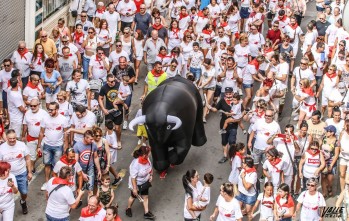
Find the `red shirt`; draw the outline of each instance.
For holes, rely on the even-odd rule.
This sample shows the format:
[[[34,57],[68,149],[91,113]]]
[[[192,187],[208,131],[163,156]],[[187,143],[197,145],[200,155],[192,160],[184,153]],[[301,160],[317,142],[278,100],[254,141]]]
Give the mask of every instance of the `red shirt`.
[[[140,12],[140,5],[143,4],[144,4],[144,0],[134,0],[135,6],[136,4],[136,8],[137,10],[136,11],[137,13]]]
[[[276,40],[279,39],[279,43],[281,43],[281,32],[279,28],[277,31],[276,31],[272,29],[270,29],[269,31],[268,29],[267,36],[265,36],[273,42],[271,43],[275,43]]]

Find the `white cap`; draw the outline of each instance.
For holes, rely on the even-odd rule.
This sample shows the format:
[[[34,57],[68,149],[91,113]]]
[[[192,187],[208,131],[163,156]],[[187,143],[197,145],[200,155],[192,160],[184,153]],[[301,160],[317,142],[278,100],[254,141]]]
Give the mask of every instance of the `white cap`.
[[[98,2],[98,6],[104,6],[104,3],[102,2]]]

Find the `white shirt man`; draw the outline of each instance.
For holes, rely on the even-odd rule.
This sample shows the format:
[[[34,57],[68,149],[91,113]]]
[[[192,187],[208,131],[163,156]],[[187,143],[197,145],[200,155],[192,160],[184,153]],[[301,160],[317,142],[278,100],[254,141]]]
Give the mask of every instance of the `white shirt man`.
[[[80,110],[78,105],[76,112],[73,113],[71,120],[71,127],[68,131],[72,134],[73,134],[74,140],[76,142],[80,141],[81,143],[83,140],[83,134],[84,134],[86,130],[91,129],[96,123],[96,117],[94,113],[88,110],[84,107],[83,108],[82,106]]]
[[[7,96],[8,102],[8,111],[10,119],[10,129],[14,129],[16,133],[16,134],[19,138],[21,135],[21,131],[23,116],[26,110],[25,106],[26,106],[23,100],[23,99],[17,78],[11,78],[10,80],[10,84],[11,88],[8,92]]]
[[[118,31],[118,25],[121,19],[120,16],[121,15],[117,12],[115,12],[115,7],[112,5],[110,5],[108,11],[105,11],[102,18],[107,20],[108,24],[108,27],[110,31],[113,35]],[[115,37],[115,36],[113,36],[113,41]]]
[[[69,81],[67,84],[66,90],[71,96],[71,102],[82,105],[87,107],[88,106],[88,102],[87,97],[90,92],[90,86],[86,79],[81,79],[77,82],[74,80]]]
[[[26,46],[25,42],[21,41],[22,42],[19,42],[18,48],[17,50],[13,52],[11,59],[14,65],[15,69],[19,70],[22,76],[22,78],[28,77],[30,73],[30,69],[29,65],[31,64],[32,60],[32,56],[33,56],[31,52],[30,53],[26,47]]]
[[[109,69],[109,65],[108,58],[103,55],[103,56],[97,54],[97,55],[92,55],[89,64],[89,77],[93,79],[101,79],[104,81],[105,81],[107,74],[107,70]],[[103,52],[102,50],[98,50],[98,52],[97,53]]]
[[[117,7],[117,11],[120,13],[121,17],[121,21],[126,23],[130,23],[133,22],[134,17],[134,13],[135,15],[137,9],[135,4],[134,1],[126,0],[122,1],[120,1]]]

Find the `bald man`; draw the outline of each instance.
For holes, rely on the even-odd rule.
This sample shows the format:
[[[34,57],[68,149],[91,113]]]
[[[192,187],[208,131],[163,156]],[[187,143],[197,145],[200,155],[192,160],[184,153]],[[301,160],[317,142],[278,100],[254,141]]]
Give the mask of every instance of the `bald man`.
[[[19,41],[18,47],[17,49],[12,55],[11,59],[14,65],[14,68],[18,70],[21,74],[22,80],[23,85],[24,83],[24,88],[28,82],[28,77],[31,71],[30,66],[32,62],[32,53],[28,51],[28,50],[26,47],[26,42],[24,41]]]
[[[144,47],[144,63],[147,64],[147,70],[150,71],[152,70],[156,59],[156,57],[158,54],[161,46],[167,47],[166,46],[164,42],[161,38],[158,37],[158,31],[156,30],[152,30],[151,35],[151,37],[146,40]]]
[[[52,39],[48,38],[48,33],[45,31],[41,31],[39,36],[40,38],[36,40],[35,44],[40,43],[43,45],[45,53],[48,57],[53,58],[57,63],[57,49],[55,43]]]
[[[22,134],[22,141],[27,142],[27,146],[29,150],[29,152],[31,163],[33,169],[33,173],[35,173],[35,163],[37,159],[37,147],[40,130],[41,121],[47,116],[47,112],[41,108],[40,107],[40,102],[38,97],[36,97],[31,99],[30,104],[30,110],[29,110],[25,113],[23,121]]]
[[[79,221],[96,221],[103,220],[106,214],[106,210],[100,206],[100,202],[99,198],[95,195],[93,195],[88,198],[88,205],[81,210],[81,215],[79,219]]]

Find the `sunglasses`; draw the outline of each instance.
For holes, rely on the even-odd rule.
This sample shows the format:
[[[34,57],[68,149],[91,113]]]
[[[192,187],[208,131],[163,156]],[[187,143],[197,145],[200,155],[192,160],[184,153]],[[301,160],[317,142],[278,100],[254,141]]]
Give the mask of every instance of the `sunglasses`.
[[[37,107],[39,105],[30,105],[30,107]]]
[[[186,38],[193,38],[190,36],[186,36]]]
[[[50,112],[55,111],[57,109],[47,109],[49,113]]]
[[[139,8],[142,9],[146,9],[144,8]]]
[[[88,17],[86,15],[82,15],[79,17]]]
[[[307,186],[313,187],[317,186],[314,184],[307,184]]]
[[[258,105],[255,107],[259,108],[263,108],[263,106]]]
[[[227,59],[227,57],[221,57],[221,59]]]
[[[46,38],[47,36],[48,35],[44,36],[41,36],[41,38]]]
[[[272,115],[265,115],[265,117],[270,117],[270,118],[274,116]]]
[[[104,53],[103,51],[102,53],[98,53],[99,55],[103,55]]]
[[[116,81],[114,80],[112,81],[108,81],[108,83],[114,83]]]
[[[176,68],[178,66],[176,65],[171,65],[171,67]]]
[[[131,32],[124,32],[124,34],[129,34]]]
[[[56,99],[59,101],[63,101],[65,99],[61,98]]]
[[[219,34],[223,34],[225,32],[218,32]]]
[[[10,65],[4,65],[4,67],[10,67],[12,65],[8,64]]]
[[[339,44],[339,46],[345,46],[343,44]]]
[[[310,148],[310,150],[315,151],[319,150],[316,148]]]
[[[116,45],[116,47],[122,47],[122,45]]]
[[[95,137],[102,137],[102,135],[98,134],[96,134]]]
[[[68,41],[62,41],[63,44],[70,42]]]
[[[307,63],[301,63],[301,65],[307,65]]]
[[[88,32],[88,34],[94,34],[94,32]]]

